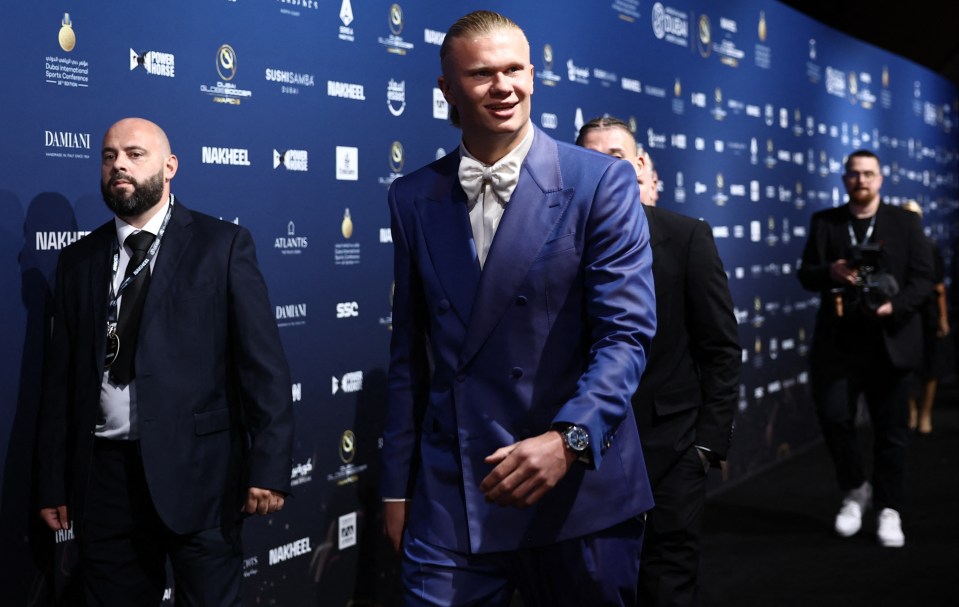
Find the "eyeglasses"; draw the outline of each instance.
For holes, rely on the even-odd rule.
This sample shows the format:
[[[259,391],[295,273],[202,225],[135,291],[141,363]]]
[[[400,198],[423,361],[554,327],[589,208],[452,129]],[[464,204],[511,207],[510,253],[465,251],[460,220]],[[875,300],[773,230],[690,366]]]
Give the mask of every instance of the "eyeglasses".
[[[873,171],[847,171],[844,175],[845,178],[851,180],[861,179],[863,181],[870,181],[874,179],[878,176],[878,173]]]

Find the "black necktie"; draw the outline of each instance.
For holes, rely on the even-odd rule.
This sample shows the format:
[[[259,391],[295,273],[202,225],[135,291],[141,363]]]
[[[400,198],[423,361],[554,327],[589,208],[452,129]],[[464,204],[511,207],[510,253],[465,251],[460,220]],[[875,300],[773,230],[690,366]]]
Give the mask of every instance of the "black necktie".
[[[148,264],[123,291],[117,326],[117,333],[120,339],[120,346],[116,359],[110,367],[111,378],[116,384],[127,385],[135,378],[134,361],[139,323],[150,279],[150,267]],[[125,277],[130,276],[146,257],[147,253],[155,238],[154,234],[144,231],[139,231],[127,237],[124,244],[133,251],[126,269]]]

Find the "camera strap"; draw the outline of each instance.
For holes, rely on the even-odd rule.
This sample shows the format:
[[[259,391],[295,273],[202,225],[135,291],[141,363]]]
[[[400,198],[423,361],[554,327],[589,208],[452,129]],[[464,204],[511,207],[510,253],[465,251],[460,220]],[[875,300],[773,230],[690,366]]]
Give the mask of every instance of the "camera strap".
[[[868,243],[873,233],[875,226],[877,213],[872,216],[866,231],[862,243]],[[852,220],[847,223],[847,227],[851,243],[853,247],[858,247],[860,244],[854,232]]]

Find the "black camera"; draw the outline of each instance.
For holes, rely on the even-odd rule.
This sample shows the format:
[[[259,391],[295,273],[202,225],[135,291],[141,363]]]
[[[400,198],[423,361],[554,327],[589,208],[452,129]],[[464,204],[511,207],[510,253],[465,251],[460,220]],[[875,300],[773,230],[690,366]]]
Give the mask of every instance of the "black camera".
[[[852,247],[847,266],[857,270],[856,284],[846,289],[845,297],[847,305],[858,305],[869,311],[873,312],[897,294],[899,290],[899,286],[894,276],[880,270],[881,243],[866,243]]]

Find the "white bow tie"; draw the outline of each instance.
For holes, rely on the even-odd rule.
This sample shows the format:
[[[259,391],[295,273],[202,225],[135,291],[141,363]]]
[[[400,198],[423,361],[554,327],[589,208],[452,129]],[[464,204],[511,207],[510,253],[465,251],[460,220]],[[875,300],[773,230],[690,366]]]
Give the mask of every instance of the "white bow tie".
[[[518,180],[519,168],[516,160],[503,161],[492,166],[487,166],[465,155],[461,157],[458,173],[459,180],[470,202],[476,201],[485,183],[489,183],[493,192],[505,207],[510,195]]]

